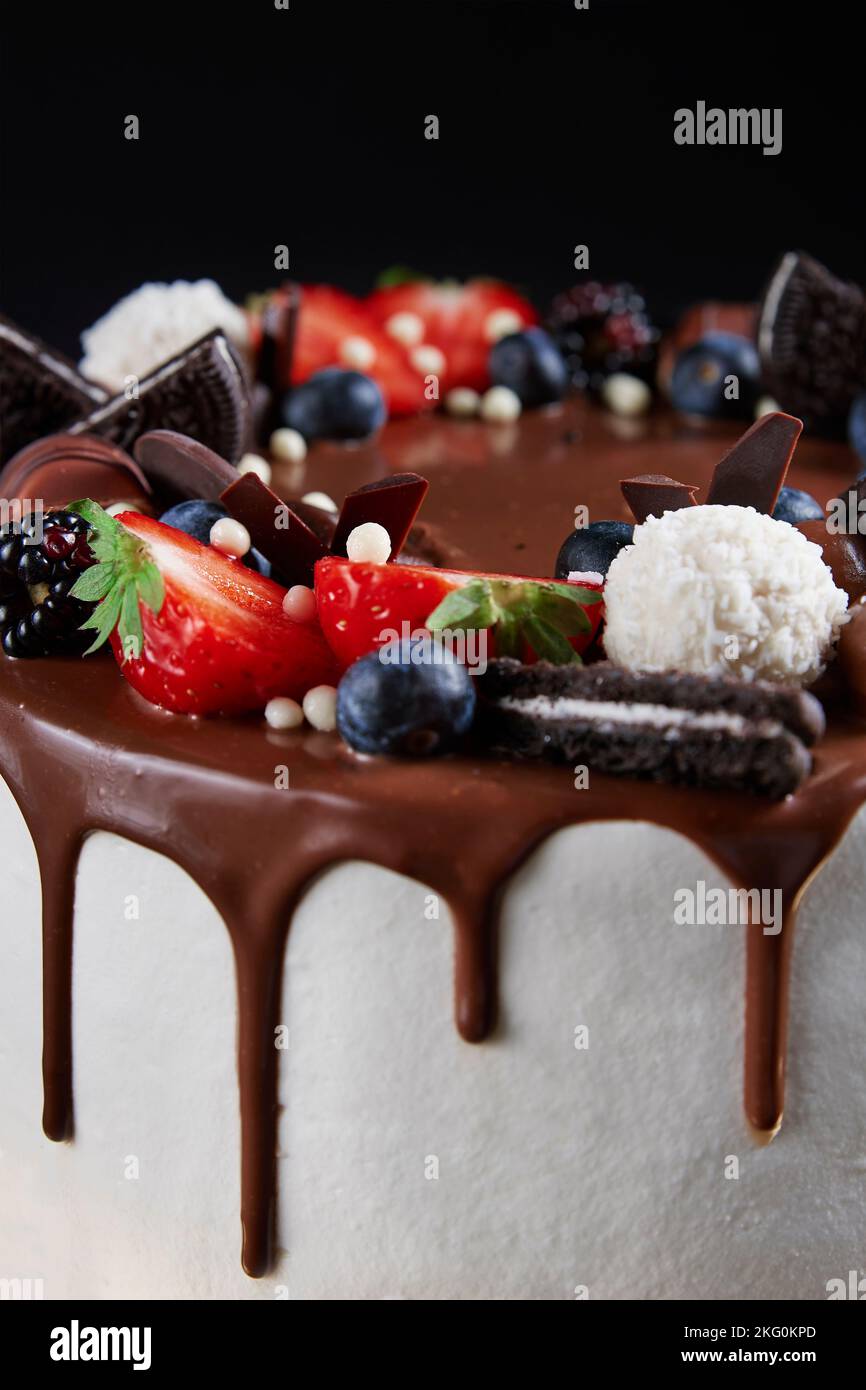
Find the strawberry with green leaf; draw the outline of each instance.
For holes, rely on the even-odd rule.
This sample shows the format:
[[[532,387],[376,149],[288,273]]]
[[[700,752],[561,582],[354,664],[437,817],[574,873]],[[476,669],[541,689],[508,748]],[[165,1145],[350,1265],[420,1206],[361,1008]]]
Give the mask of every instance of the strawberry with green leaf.
[[[378,647],[389,633],[425,629],[436,632],[484,631],[488,634],[487,657],[512,655],[526,662],[542,659],[560,664],[578,662],[597,632],[603,611],[601,586],[494,574],[476,574],[415,565],[365,563],[329,556],[316,562],[315,583],[321,629],[343,667]]]
[[[274,695],[300,699],[312,686],[335,683],[337,666],[316,622],[299,624],[282,612],[285,589],[235,560],[168,525],[131,511],[114,518],[90,501],[75,504],[74,510],[88,521],[90,548],[97,561],[76,583],[76,597],[98,604],[84,625],[97,633],[90,651],[109,641],[123,676],[150,702],[176,712],[201,715],[217,713],[233,714],[262,709]]]

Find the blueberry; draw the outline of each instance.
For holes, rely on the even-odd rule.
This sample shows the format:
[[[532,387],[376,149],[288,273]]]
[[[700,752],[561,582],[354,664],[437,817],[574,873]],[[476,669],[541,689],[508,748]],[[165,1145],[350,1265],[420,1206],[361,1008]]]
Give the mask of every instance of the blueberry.
[[[751,418],[760,387],[760,365],[757,351],[750,339],[730,333],[716,332],[707,335],[679,355],[674,366],[671,381],[671,399],[675,408],[686,413],[716,417]],[[725,395],[733,388],[727,379],[733,376],[737,379],[738,398],[730,399]]]
[[[427,637],[391,644],[356,661],[346,672],[339,685],[337,700],[337,728],[344,740],[358,752],[410,756],[432,756],[448,751],[469,728],[474,717],[475,691],[471,674],[444,647]]]
[[[612,561],[623,547],[633,542],[634,525],[625,522],[606,520],[592,523],[573,532],[561,546],[555,566],[555,576],[560,579],[565,578],[572,572],[588,573],[595,572],[605,575]]]
[[[210,544],[210,532],[215,522],[227,516],[228,512],[220,503],[207,501],[200,499],[193,499],[176,504],[170,508],[159,518],[162,523],[181,531],[204,544]],[[257,550],[253,549],[244,558],[244,564],[251,569],[269,577],[271,572],[270,563]]]
[[[772,514],[773,519],[785,521],[793,525],[810,520],[824,520],[825,512],[819,502],[808,492],[787,486],[782,488]]]
[[[865,464],[866,462],[866,391],[855,398],[850,410],[848,421],[848,435],[851,446]]]
[[[388,413],[380,387],[369,377],[359,372],[336,367],[320,370],[284,397],[281,408],[283,424],[297,430],[308,440],[323,438],[348,440],[366,438],[382,426]]]
[[[541,328],[533,327],[522,331],[506,335],[497,341],[490,351],[488,367],[493,384],[507,386],[515,392],[526,409],[561,400],[568,386],[568,369],[564,359],[552,337]]]

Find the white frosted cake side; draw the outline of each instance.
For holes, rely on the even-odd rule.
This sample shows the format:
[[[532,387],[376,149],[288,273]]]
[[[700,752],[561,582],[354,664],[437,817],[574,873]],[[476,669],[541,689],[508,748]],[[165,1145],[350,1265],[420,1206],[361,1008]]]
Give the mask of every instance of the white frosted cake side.
[[[866,807],[806,894],[795,931],[786,1120],[772,1145],[757,1147],[742,1113],[743,928],[674,925],[674,893],[678,888],[725,883],[709,860],[684,838],[644,823],[595,824],[558,832],[539,849],[508,885],[501,918],[500,1025],[480,1046],[462,1042],[452,1020],[452,938],[447,907],[424,886],[365,863],[344,863],[323,874],[302,901],[289,935],[281,1012],[289,1042],[280,1054],[277,1266],[260,1281],[247,1278],[240,1266],[239,1132],[233,964],[228,933],[202,891],[173,862],[112,835],[96,833],[85,844],[77,882],[73,990],[75,1139],[54,1145],[42,1135],[40,893],[33,845],[13,798],[0,782],[0,840],[6,872],[0,980],[0,1279],[40,1280],[45,1298],[547,1299],[824,1299],[828,1281],[862,1270],[866,1240],[863,1194],[866,1141],[866,949],[862,905]]]

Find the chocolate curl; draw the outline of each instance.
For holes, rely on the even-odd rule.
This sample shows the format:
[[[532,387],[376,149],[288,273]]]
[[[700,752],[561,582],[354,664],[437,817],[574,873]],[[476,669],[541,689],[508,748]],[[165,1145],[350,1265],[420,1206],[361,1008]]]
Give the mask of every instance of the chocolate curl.
[[[707,505],[736,505],[755,508],[759,512],[771,515],[786,477],[792,456],[803,427],[802,421],[794,416],[778,412],[763,416],[741,437],[715,468],[707,499]]]
[[[622,492],[638,524],[642,524],[650,516],[659,517],[668,511],[674,511],[696,504],[695,493],[698,487],[679,482],[665,475],[647,474],[620,481]]]
[[[312,586],[314,563],[328,553],[326,547],[300,517],[254,473],[241,476],[220,494],[220,499],[230,514],[248,529],[253,546],[270,561],[280,581],[287,586],[298,584]]]
[[[171,503],[194,499],[200,499],[213,502],[238,476],[236,469],[218,454],[197,440],[183,434],[169,430],[154,430],[142,435],[135,443],[133,451],[136,460],[149,483],[162,499],[166,499]]]
[[[368,522],[377,522],[387,531],[391,541],[391,560],[395,559],[404,545],[429,486],[427,480],[414,473],[402,473],[369,483],[347,495],[343,503],[331,544],[331,554],[345,557],[348,537],[355,527]]]

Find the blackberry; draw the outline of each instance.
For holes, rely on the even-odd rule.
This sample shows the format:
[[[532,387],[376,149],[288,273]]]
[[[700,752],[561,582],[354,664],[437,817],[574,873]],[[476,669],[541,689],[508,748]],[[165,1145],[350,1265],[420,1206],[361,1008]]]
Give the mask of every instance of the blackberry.
[[[615,372],[623,371],[641,378],[652,386],[660,331],[651,323],[643,296],[630,284],[605,284],[591,280],[558,294],[552,304],[545,324],[566,361],[573,385],[580,389],[599,390],[607,377]]]
[[[81,654],[90,643],[90,636],[78,630],[95,605],[70,598],[70,592],[81,572],[96,562],[87,543],[87,522],[73,513],[59,510],[46,513],[39,523],[25,517],[20,524],[10,523],[0,528],[0,642],[7,656],[19,658],[60,653]],[[41,540],[36,541],[40,524]]]

